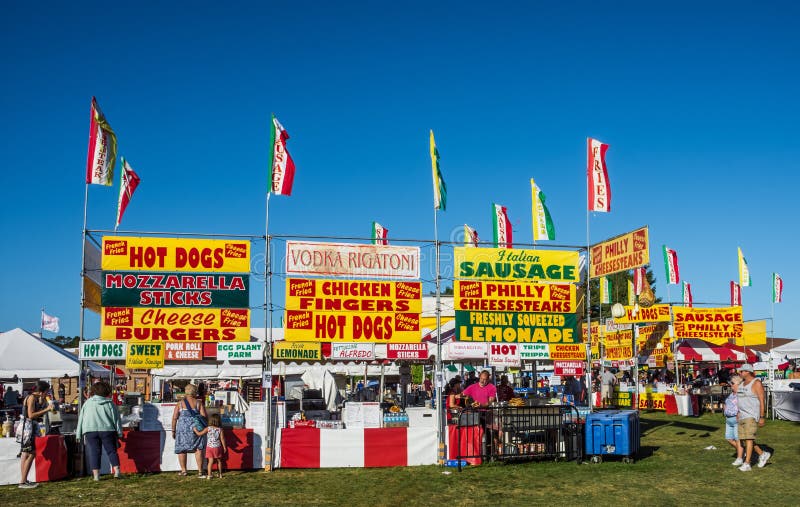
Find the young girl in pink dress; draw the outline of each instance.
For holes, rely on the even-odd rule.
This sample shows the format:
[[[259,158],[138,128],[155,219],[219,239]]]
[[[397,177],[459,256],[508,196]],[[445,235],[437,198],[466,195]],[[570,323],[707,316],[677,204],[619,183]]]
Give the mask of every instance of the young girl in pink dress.
[[[200,431],[196,429],[193,431],[199,436],[206,435],[207,439],[205,455],[208,461],[206,478],[211,479],[213,467],[215,462],[218,464],[218,476],[222,479],[222,459],[227,449],[224,434],[221,427],[221,418],[219,414],[212,414],[209,418],[209,422],[207,427]]]

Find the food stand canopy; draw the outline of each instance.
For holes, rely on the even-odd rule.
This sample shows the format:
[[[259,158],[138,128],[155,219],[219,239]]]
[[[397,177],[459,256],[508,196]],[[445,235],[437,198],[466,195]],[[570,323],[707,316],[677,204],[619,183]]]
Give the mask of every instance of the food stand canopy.
[[[21,379],[36,379],[62,377],[66,375],[70,377],[77,377],[79,370],[79,361],[76,356],[41,338],[19,328],[0,334],[0,378],[11,378],[16,376]],[[94,362],[85,362],[93,376],[108,376],[108,371],[102,366]]]
[[[712,362],[735,361],[742,361],[753,362],[757,360],[756,354],[742,347],[730,344],[716,345],[697,339],[684,339],[678,343],[675,358],[679,361]]]

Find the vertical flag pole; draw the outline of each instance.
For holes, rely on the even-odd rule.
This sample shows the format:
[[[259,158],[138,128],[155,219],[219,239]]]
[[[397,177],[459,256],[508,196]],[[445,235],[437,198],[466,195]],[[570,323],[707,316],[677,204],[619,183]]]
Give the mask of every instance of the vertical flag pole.
[[[774,347],[774,308],[775,298],[774,294],[771,298],[770,336],[769,357],[769,398],[771,409],[771,417],[774,421],[775,417],[774,396],[773,392],[774,386],[774,380],[775,374],[773,366],[773,357],[772,350]],[[773,278],[773,293],[775,290],[774,288],[775,282]],[[746,353],[746,347],[745,349],[745,355]]]
[[[440,244],[438,238],[438,211],[434,206],[434,227],[436,266],[436,307],[435,311],[436,321],[436,338],[437,342],[436,367],[436,396],[437,418],[438,442],[438,464],[443,466],[446,454],[444,439],[444,409],[442,392],[444,387],[444,381],[442,367],[441,320],[441,301],[440,296],[441,292],[440,281]]]
[[[89,184],[88,181],[85,185],[84,207],[83,220],[81,254],[81,294],[80,305],[81,309],[80,314],[79,331],[80,341],[84,341],[85,321],[85,297],[86,299],[85,286],[86,268],[85,264],[87,227],[88,192]],[[84,374],[84,366],[83,361],[79,359],[78,392],[78,412],[80,413],[83,403],[83,389],[85,385]]]
[[[271,251],[270,238],[268,230],[269,226],[269,207],[271,192],[271,182],[270,180],[266,200],[265,235],[265,265],[264,298],[265,302],[264,309],[265,340],[264,353],[264,370],[262,374],[262,383],[268,379],[265,394],[265,423],[264,468],[266,472],[272,471],[272,444],[273,440],[272,407],[272,344],[271,311],[271,263],[270,259]]]
[[[591,321],[590,288],[590,270],[591,260],[590,237],[590,212],[588,203],[589,195],[589,161],[587,154],[586,197],[587,195],[586,228],[586,295],[585,304],[586,310],[587,332],[586,352],[587,362],[586,380],[589,405],[589,412],[593,412],[593,404],[594,398],[592,380],[592,371],[591,348],[592,344]]]

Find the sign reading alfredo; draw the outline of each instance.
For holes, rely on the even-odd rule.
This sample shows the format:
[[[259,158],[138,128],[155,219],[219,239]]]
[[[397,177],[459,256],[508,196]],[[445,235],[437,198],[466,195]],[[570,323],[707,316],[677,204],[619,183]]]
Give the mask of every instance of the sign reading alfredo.
[[[466,341],[537,343],[575,343],[581,339],[576,331],[576,290],[574,284],[579,277],[577,252],[564,251],[458,247],[454,249],[455,259],[455,276],[462,279],[456,281],[454,299],[457,340]]]
[[[103,306],[101,310],[101,340],[182,341],[248,341],[250,337],[249,282],[250,242],[237,240],[176,239],[108,236],[103,238],[101,267],[103,271]]]

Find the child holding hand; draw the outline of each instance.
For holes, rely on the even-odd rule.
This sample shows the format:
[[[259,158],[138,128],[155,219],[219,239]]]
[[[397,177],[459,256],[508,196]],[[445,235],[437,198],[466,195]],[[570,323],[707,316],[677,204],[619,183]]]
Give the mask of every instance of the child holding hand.
[[[199,436],[206,435],[207,441],[205,455],[208,461],[206,478],[211,479],[213,467],[215,462],[218,464],[218,477],[222,479],[222,459],[227,449],[224,434],[221,427],[221,418],[219,414],[212,414],[209,418],[208,426],[202,430],[194,429],[194,433]]]

